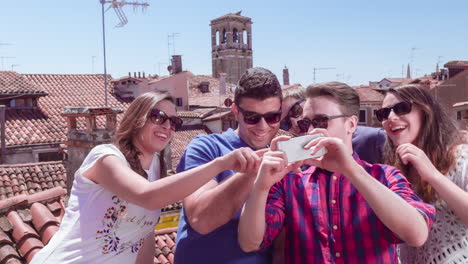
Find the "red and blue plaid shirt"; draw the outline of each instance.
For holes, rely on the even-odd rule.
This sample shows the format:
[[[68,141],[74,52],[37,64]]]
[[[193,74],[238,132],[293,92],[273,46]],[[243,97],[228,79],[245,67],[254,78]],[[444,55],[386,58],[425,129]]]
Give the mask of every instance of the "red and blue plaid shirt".
[[[271,188],[266,207],[266,230],[261,249],[268,248],[284,226],[285,230],[285,257],[286,263],[346,263],[351,264],[374,263],[398,263],[396,244],[403,242],[382,223],[364,198],[352,184],[342,175],[314,167],[311,167],[301,173],[290,173]],[[435,210],[433,206],[425,203],[412,191],[410,184],[404,176],[394,167],[378,164],[373,165],[361,160],[354,154],[355,160],[373,177],[386,186],[414,207],[426,218],[428,226],[431,226],[435,218]]]

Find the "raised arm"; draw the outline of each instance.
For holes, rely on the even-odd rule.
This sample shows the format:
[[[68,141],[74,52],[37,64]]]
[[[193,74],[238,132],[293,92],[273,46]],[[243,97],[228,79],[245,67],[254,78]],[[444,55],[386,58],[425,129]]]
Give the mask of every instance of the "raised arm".
[[[329,152],[321,159],[317,160],[312,159],[307,161],[308,164],[326,169],[332,171],[342,173],[353,185],[366,200],[375,213],[383,223],[388,228],[400,238],[408,244],[412,246],[421,246],[427,240],[428,234],[428,224],[422,214],[425,213],[418,210],[393,191],[369,175],[366,170],[359,165],[353,158],[340,139],[329,137],[325,137],[314,140],[310,143],[308,147],[314,147],[318,149],[325,146]],[[400,191],[409,194],[414,194],[405,180],[402,176],[401,179],[407,184]],[[434,212],[432,207],[428,206],[429,210],[428,220],[431,220]]]
[[[257,251],[260,247],[266,235],[268,245],[275,239],[282,229],[284,217],[284,205],[282,191],[280,187],[276,185],[272,188],[273,185],[278,182],[290,171],[294,170],[299,167],[300,163],[288,164],[286,156],[283,152],[275,151],[277,141],[283,139],[280,137],[272,140],[272,150],[264,154],[260,168],[251,193],[242,210],[238,230],[238,239],[241,249],[246,252]],[[268,201],[268,212],[266,212],[267,203]],[[266,220],[266,214],[270,216]],[[274,224],[267,224],[274,221]]]
[[[108,155],[101,158],[90,168],[82,175],[101,185],[106,189],[126,200],[150,210],[161,208],[167,205],[180,200],[193,192],[223,170],[234,169],[241,171],[252,171],[257,169],[260,159],[254,152],[247,148],[243,148],[232,152],[222,157],[217,158],[207,163],[187,171],[183,172],[151,182],[148,181],[136,173],[124,164],[124,161],[113,155]]]
[[[468,146],[461,145],[458,150],[459,160],[455,160],[454,163],[456,164],[455,171],[457,179],[464,186],[460,187],[444,175],[438,171],[423,151],[412,144],[402,144],[397,149],[397,153],[405,164],[409,162],[413,164],[422,179],[430,184],[437,192],[440,198],[445,201],[448,205],[468,228],[468,161]]]

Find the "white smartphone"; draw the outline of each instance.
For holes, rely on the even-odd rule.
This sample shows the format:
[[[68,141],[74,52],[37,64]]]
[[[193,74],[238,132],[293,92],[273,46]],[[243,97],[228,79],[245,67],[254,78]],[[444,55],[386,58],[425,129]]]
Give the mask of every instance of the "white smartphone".
[[[293,162],[303,160],[310,158],[319,158],[327,153],[325,146],[315,153],[315,155],[311,155],[312,152],[311,149],[304,149],[304,146],[314,139],[318,137],[323,137],[323,134],[319,133],[319,134],[308,135],[292,138],[286,141],[280,141],[276,144],[278,144],[278,150],[286,153],[287,158],[289,162]]]

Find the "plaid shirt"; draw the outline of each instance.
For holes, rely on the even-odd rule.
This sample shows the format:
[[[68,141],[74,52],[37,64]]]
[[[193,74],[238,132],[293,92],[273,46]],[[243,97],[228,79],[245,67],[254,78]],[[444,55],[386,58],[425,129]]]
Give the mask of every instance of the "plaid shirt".
[[[403,242],[382,223],[364,198],[352,184],[343,175],[312,167],[300,173],[290,173],[271,188],[266,207],[266,227],[264,239],[261,246],[262,250],[269,247],[284,226],[286,234],[285,243],[285,257],[286,263],[378,263],[398,263],[396,244]],[[355,160],[373,177],[397,194],[420,212],[426,218],[429,228],[435,219],[435,210],[433,206],[425,203],[411,190],[410,184],[398,170],[390,166],[378,164],[373,165],[361,160],[354,154]]]

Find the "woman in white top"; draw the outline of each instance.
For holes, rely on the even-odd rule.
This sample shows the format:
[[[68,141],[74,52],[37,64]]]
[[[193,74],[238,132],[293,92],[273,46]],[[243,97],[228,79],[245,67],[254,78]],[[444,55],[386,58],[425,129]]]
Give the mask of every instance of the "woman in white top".
[[[400,259],[402,263],[418,264],[453,263],[468,263],[468,147],[467,142],[454,122],[445,112],[441,106],[426,89],[413,86],[403,86],[396,89],[391,89],[387,92],[383,101],[383,108],[376,111],[376,118],[381,121],[389,139],[385,144],[384,163],[396,166],[406,175],[416,193],[426,202],[432,203],[436,208],[436,220],[433,225],[426,243],[421,248],[413,248],[406,245],[400,245]]]
[[[134,100],[128,108],[120,124],[114,144],[100,145],[92,149],[76,173],[66,211],[59,230],[45,247],[33,258],[32,263],[153,263],[155,246],[154,231],[162,207],[182,199],[196,190],[222,171],[230,169],[240,172],[256,172],[259,165],[261,152],[255,152],[248,148],[241,148],[194,169],[167,177],[163,151],[176,131],[182,124],[182,120],[177,117],[173,97],[167,93],[151,92],[142,95]]]

